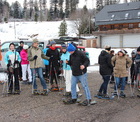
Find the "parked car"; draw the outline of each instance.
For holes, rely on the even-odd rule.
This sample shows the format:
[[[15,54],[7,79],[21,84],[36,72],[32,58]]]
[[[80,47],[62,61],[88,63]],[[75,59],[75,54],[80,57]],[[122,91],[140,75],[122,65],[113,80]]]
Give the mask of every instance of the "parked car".
[[[15,44],[15,48],[18,48],[19,44],[20,41],[24,41],[24,44],[30,46],[32,45],[32,40],[13,40],[9,41],[6,41],[1,44],[1,50],[3,58],[1,62],[2,68],[5,69],[7,68],[4,62],[4,58],[5,54],[9,49],[9,45],[10,43],[14,43]],[[46,40],[39,40],[39,46],[42,50],[47,47],[44,46],[48,44],[48,41]]]

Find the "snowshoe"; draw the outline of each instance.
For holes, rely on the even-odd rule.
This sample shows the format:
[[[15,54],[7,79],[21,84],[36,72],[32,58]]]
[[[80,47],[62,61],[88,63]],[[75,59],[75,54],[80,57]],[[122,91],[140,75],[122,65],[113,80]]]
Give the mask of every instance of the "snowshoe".
[[[48,95],[48,91],[47,90],[43,90],[40,94],[41,95],[47,96]]]
[[[40,95],[40,92],[38,90],[34,90],[33,93],[33,95]]]
[[[53,87],[49,90],[53,92],[59,91],[59,88],[57,87]]]
[[[121,92],[120,95],[120,97],[125,98],[127,96],[123,93],[125,92]]]
[[[63,99],[63,103],[68,105],[69,104],[75,104],[77,101],[77,99],[70,99],[66,100],[68,99]]]
[[[115,93],[114,91],[112,95],[114,96],[118,96],[118,94],[115,90]]]
[[[87,106],[94,105],[98,102],[94,101],[91,101],[91,99],[89,100],[85,99],[87,100],[82,101],[84,102],[79,102],[78,105],[83,106]]]
[[[103,96],[104,95],[100,92],[99,91],[97,95],[99,96]]]
[[[17,95],[15,94],[20,95],[20,91],[19,90],[15,90],[14,94]]]
[[[8,90],[8,94],[12,94],[12,90]]]
[[[99,99],[103,99],[110,100],[114,99],[114,96],[108,97],[110,96],[101,96],[95,95],[94,97],[98,98]]]

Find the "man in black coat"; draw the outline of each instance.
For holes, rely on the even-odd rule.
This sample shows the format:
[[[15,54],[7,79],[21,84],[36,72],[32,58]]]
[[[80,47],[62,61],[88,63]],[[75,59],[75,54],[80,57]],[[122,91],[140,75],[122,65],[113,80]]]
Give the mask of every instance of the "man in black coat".
[[[63,102],[66,104],[73,104],[77,102],[76,84],[80,81],[82,85],[85,92],[86,98],[86,100],[85,100],[80,104],[86,106],[90,104],[91,100],[91,96],[90,91],[88,86],[87,77],[87,68],[90,62],[88,58],[87,57],[84,52],[76,50],[76,47],[71,44],[69,44],[68,48],[67,46],[67,50],[71,55],[70,54],[70,59],[69,61],[65,61],[71,66],[72,71],[71,86],[71,90],[72,98],[70,100],[66,101]]]
[[[50,44],[50,46],[48,50],[47,51],[46,56],[50,57],[49,64],[49,78],[51,85],[51,91],[59,91],[58,84],[58,78],[60,63],[59,64],[60,58],[60,54],[57,48],[55,47],[56,43],[55,41],[51,41]],[[55,86],[53,82],[53,81],[55,78]]]
[[[107,88],[110,78],[111,74],[112,76],[113,67],[111,63],[111,54],[110,56],[109,52],[111,48],[110,46],[106,46],[105,49],[106,50],[102,50],[99,56],[98,61],[99,65],[99,69],[100,75],[101,75],[103,79],[103,83],[102,83],[98,93],[98,95],[106,98],[110,98],[109,97],[107,94]]]

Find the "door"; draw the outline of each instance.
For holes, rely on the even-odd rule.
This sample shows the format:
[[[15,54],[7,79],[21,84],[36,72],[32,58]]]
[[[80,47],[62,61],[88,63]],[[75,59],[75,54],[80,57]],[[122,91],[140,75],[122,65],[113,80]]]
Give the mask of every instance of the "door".
[[[101,47],[103,47],[107,45],[110,45],[112,47],[120,47],[120,36],[118,35],[108,35],[106,36],[102,36],[101,39]]]

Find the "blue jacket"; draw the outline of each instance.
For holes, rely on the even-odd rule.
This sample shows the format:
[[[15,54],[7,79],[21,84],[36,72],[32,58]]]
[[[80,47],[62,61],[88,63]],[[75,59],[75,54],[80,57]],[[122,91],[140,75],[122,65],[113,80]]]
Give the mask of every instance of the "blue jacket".
[[[70,65],[66,64],[65,61],[68,60],[69,62],[70,57],[70,53],[68,52],[64,53],[62,53],[61,58],[62,62],[63,60],[62,66],[63,64],[63,69],[66,70],[71,70],[71,69]]]
[[[45,65],[49,65],[49,60],[47,60],[43,59]],[[47,51],[49,48],[45,48],[43,51],[44,55],[46,55]]]
[[[8,60],[11,60],[12,66],[14,64],[15,58],[15,53],[16,55],[16,61],[17,59],[20,63],[21,59],[19,54],[16,50],[16,53],[14,50],[14,52],[10,50],[7,52],[6,53],[4,59],[6,66],[8,64]],[[16,67],[16,66],[15,65],[15,67]]]

